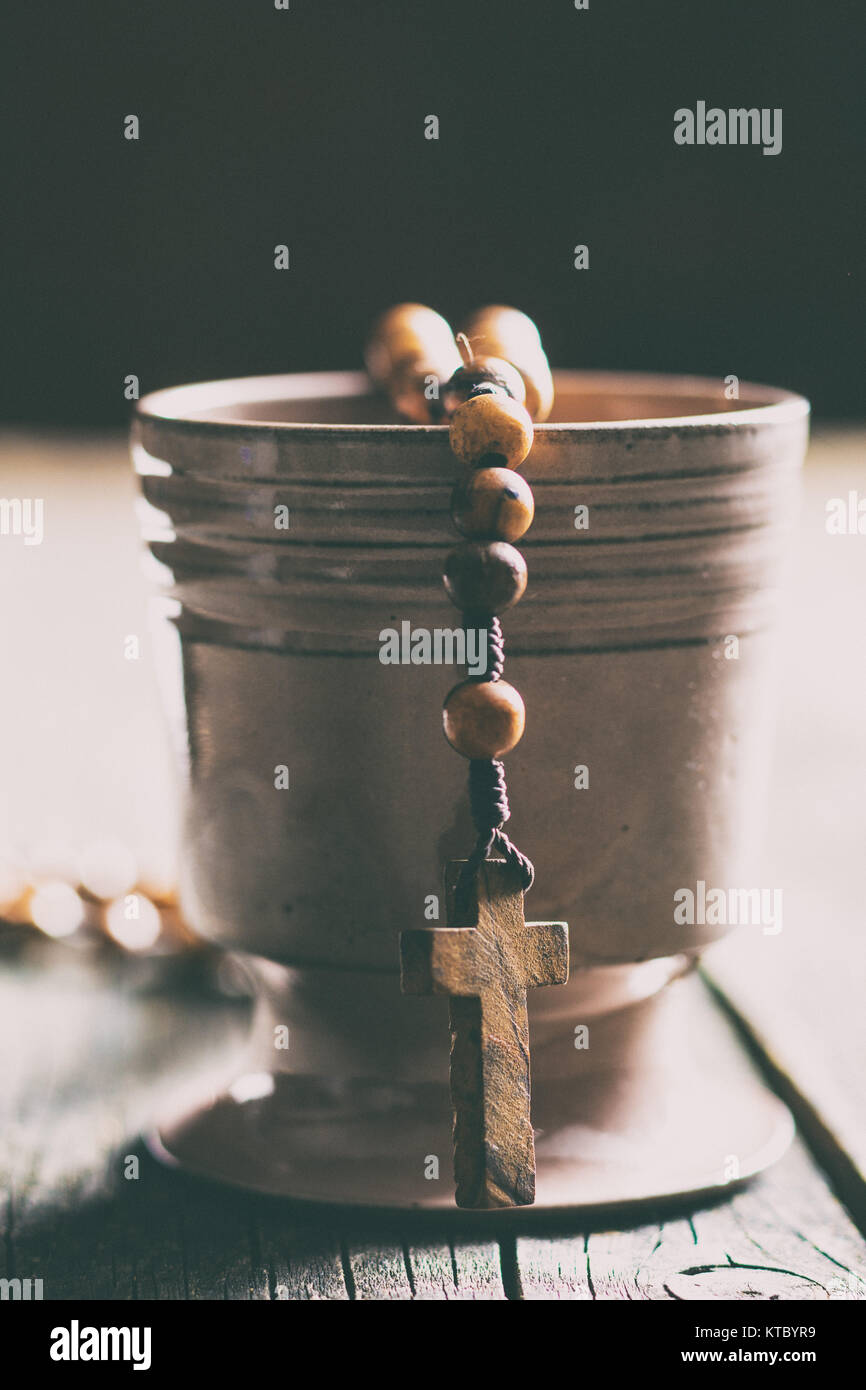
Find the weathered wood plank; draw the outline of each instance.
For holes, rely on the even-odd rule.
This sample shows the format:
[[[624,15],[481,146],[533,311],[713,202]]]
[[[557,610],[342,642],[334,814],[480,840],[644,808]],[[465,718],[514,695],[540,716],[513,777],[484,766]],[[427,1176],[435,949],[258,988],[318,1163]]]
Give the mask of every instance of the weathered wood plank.
[[[866,652],[866,630],[856,615],[856,597],[866,589],[866,548],[861,537],[827,533],[827,502],[863,487],[863,431],[836,431],[814,437],[806,470],[801,520],[780,641],[779,705],[766,840],[760,855],[760,885],[782,888],[782,930],[765,934],[760,927],[747,927],[711,949],[704,963],[710,976],[745,1019],[752,1034],[787,1084],[782,1091],[862,1224],[866,1221],[866,1018],[866,959],[864,955],[862,770],[866,762],[866,728],[862,712],[862,674]]]
[[[501,1300],[505,1298],[501,1275],[499,1247],[495,1241],[473,1241],[461,1237],[451,1240],[438,1226],[435,1234],[428,1234],[392,1216],[385,1216],[380,1220],[368,1217],[360,1230],[349,1230],[346,1251],[350,1266],[354,1297],[360,1300],[398,1299],[428,1301]]]
[[[480,1299],[491,1300],[503,1300],[506,1296],[503,1284],[499,1246],[494,1241],[470,1242],[452,1240],[451,1251],[456,1274],[456,1291],[453,1297],[466,1300]]]
[[[417,1236],[407,1237],[404,1242],[415,1298],[421,1300],[501,1300],[505,1298],[502,1282],[498,1244],[492,1241],[472,1243],[461,1239],[426,1241]]]
[[[518,1258],[524,1299],[783,1299],[866,1298],[866,1243],[831,1192],[803,1146],[796,1143],[789,1156],[754,1183],[720,1204],[700,1208],[687,1218],[646,1223],[629,1229],[590,1231],[560,1236],[518,1238]]]
[[[457,1288],[451,1250],[447,1244],[435,1243],[404,1247],[414,1298],[422,1301],[445,1300],[457,1297]]]
[[[348,1300],[349,1294],[342,1265],[339,1230],[329,1214],[301,1212],[293,1205],[283,1202],[260,1199],[255,1206],[254,1222],[258,1246],[267,1272],[271,1297],[279,1301]]]
[[[312,1208],[225,1189],[162,1168],[128,1135],[136,1133],[172,1080],[178,1057],[211,1067],[225,1034],[244,1023],[235,1010],[177,1008],[173,1000],[126,996],[86,968],[0,974],[0,1050],[13,1060],[0,1091],[6,1121],[0,1132],[0,1170],[8,1196],[0,1211],[7,1277],[43,1277],[46,1298],[463,1300],[467,1299],[784,1298],[862,1297],[866,1289],[866,1245],[805,1152],[797,1152],[733,1199],[661,1222],[629,1218],[625,1229],[549,1232],[549,1222],[515,1238],[506,1225],[477,1237],[458,1227]],[[126,1177],[130,1156],[138,1160],[138,1177]],[[502,1232],[501,1258],[493,1232]]]
[[[409,1300],[415,1295],[410,1280],[406,1254],[402,1246],[368,1239],[351,1243],[346,1249],[345,1258],[350,1272],[353,1297],[360,1301],[379,1300]]]
[[[9,1191],[3,1218],[5,1246],[14,1268],[43,1279],[46,1298],[156,1298],[179,1299],[347,1298],[337,1235],[329,1235],[292,1206],[198,1182],[160,1167],[133,1138],[175,1082],[178,1054],[195,1070],[197,1054],[218,1071],[220,1053],[242,1022],[235,1010],[185,1000],[183,1008],[159,996],[125,997],[99,974],[84,970],[61,954],[56,969],[0,975],[0,1047],[9,1061],[0,1098],[6,1114],[0,1163]]]

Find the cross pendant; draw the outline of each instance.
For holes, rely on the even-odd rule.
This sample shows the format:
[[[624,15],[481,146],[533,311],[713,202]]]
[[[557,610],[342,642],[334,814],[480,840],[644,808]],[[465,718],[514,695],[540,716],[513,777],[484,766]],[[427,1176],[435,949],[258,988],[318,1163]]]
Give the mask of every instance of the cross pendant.
[[[451,1042],[450,1080],[454,1119],[454,1163],[457,1205],[466,1209],[531,1205],[535,1197],[535,1150],[530,1115],[530,1054],[526,995],[530,987],[568,982],[568,929],[566,923],[525,923],[520,873],[505,860],[486,860],[479,867],[469,922],[455,922],[455,887],[463,861],[450,861],[445,871],[449,926],[401,932],[401,988],[407,994],[437,994],[450,996]]]

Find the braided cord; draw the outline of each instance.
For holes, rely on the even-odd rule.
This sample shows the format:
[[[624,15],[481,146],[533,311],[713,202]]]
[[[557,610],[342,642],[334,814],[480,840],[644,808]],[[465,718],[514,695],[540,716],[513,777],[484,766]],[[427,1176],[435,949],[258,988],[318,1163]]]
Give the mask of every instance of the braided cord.
[[[480,866],[490,855],[492,850],[519,869],[525,893],[530,890],[534,880],[534,865],[513,843],[501,828],[510,817],[504,766],[500,760],[469,760],[469,795],[471,816],[478,835],[475,845],[461,871],[456,890],[457,901],[461,909],[468,905],[470,890]],[[504,640],[499,619],[495,616],[464,613],[464,627],[476,627],[486,629],[487,659],[484,680],[495,681],[502,677],[504,666]]]

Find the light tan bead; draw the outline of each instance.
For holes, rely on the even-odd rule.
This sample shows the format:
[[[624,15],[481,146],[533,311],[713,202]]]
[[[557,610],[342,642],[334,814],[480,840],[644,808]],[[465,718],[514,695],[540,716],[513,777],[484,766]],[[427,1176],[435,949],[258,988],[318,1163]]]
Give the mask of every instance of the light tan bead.
[[[468,680],[453,688],[446,699],[443,710],[443,725],[446,738],[459,754],[469,759],[486,760],[500,758],[516,746],[523,734],[525,722],[525,705],[517,690],[503,680],[481,682]]]
[[[486,307],[475,312],[461,327],[476,354],[491,354],[505,359],[517,368],[523,378],[526,392],[526,406],[533,420],[540,422],[548,418],[553,405],[554,391],[552,376],[536,325],[528,316],[516,309],[506,306],[497,305]]]
[[[387,384],[388,393],[397,412],[410,422],[418,424],[438,423],[440,419],[440,408],[439,404],[442,378],[436,364],[419,359],[397,365]],[[431,398],[428,394],[428,388],[435,379],[437,394]]]
[[[471,467],[483,461],[490,465],[501,463],[513,469],[519,468],[530,452],[533,438],[533,428],[530,416],[525,407],[515,400],[501,393],[472,397],[459,406],[452,417],[449,434],[451,447],[457,458]]]
[[[552,373],[546,356],[542,351],[532,360],[523,362],[519,369],[525,385],[527,408],[533,420],[540,423],[548,418],[553,407],[555,393]]]
[[[365,351],[365,360],[369,374],[378,384],[387,386],[397,368],[407,363],[422,362],[431,366],[443,384],[462,363],[450,326],[444,318],[431,308],[419,304],[407,303],[393,306],[378,319],[371,332]]]
[[[514,307],[502,305],[488,305],[474,311],[461,328],[469,339],[474,351],[490,352],[494,355],[504,355],[508,361],[515,361],[511,355],[496,353],[490,345],[494,339],[506,344],[524,358],[544,349],[537,326],[529,316]]]

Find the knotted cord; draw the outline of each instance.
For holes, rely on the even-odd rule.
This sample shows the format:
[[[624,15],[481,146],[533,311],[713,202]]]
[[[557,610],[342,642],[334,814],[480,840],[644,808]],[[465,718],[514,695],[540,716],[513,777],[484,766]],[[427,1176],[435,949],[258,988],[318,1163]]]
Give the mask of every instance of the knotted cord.
[[[504,766],[500,760],[470,760],[468,784],[471,816],[479,837],[461,871],[456,888],[456,899],[461,908],[468,905],[470,892],[480,865],[487,859],[494,847],[498,855],[514,865],[520,871],[524,892],[529,891],[534,880],[534,865],[514,844],[502,829],[510,814]],[[501,679],[504,668],[504,641],[500,621],[496,616],[464,613],[464,628],[475,628],[486,631],[486,659],[485,673],[481,680],[495,681]]]

